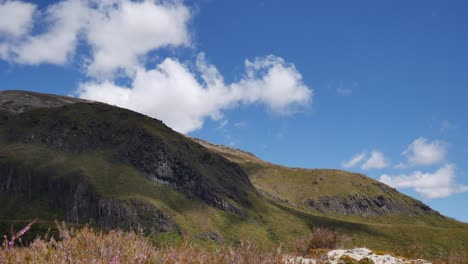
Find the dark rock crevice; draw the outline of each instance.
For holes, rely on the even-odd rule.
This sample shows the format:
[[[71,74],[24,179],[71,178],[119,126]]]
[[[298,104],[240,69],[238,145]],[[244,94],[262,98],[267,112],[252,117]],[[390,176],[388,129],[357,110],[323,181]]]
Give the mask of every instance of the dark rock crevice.
[[[382,195],[378,195],[374,197],[368,197],[364,195],[355,194],[342,197],[340,196],[322,196],[316,199],[310,199],[305,202],[307,206],[321,213],[334,213],[346,215],[346,214],[362,216],[368,217],[371,216],[385,215],[397,213],[399,214],[410,215],[417,213],[427,214],[435,212],[426,205],[418,201],[409,202],[403,201],[397,201],[389,197]]]
[[[21,197],[27,200],[31,200],[43,198],[47,200],[48,206],[53,210],[58,210],[62,212],[63,220],[71,223],[80,224],[91,223],[101,228],[108,229],[119,228],[127,230],[135,230],[142,227],[146,232],[160,232],[177,231],[178,228],[175,222],[171,217],[154,206],[137,200],[121,200],[101,197],[92,187],[78,175],[70,175],[66,177],[55,177],[52,173],[38,172],[23,168],[13,163],[2,161],[0,163],[0,194],[5,194],[11,197]]]
[[[112,162],[129,164],[145,174],[151,180],[160,184],[166,184],[189,197],[196,196],[215,208],[243,215],[242,210],[229,200],[244,206],[249,204],[246,198],[245,188],[255,191],[247,176],[240,167],[209,151],[164,126],[161,122],[151,119],[147,126],[148,117],[127,110],[113,107],[103,104],[82,103],[78,102],[71,105],[65,105],[54,108],[46,108],[38,109],[11,116],[5,121],[8,142],[17,142],[29,144],[42,144],[73,154],[78,154],[98,150],[106,150],[111,153],[109,158]],[[150,132],[148,127],[155,125],[156,131]]]

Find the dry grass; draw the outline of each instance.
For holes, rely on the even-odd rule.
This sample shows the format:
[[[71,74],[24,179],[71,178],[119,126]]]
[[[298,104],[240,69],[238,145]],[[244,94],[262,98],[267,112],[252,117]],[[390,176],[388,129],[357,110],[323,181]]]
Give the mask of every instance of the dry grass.
[[[124,263],[282,263],[283,254],[279,248],[269,252],[262,251],[249,243],[244,243],[231,247],[222,246],[217,249],[209,249],[184,242],[176,246],[164,247],[155,247],[144,235],[131,232],[125,232],[117,230],[113,230],[105,233],[86,227],[76,231],[59,225],[60,235],[59,241],[53,238],[39,238],[26,247],[16,247],[10,250],[4,244],[0,250],[0,263],[107,263],[117,264]]]
[[[444,254],[444,255],[437,259],[433,261],[433,264],[467,264],[468,262],[468,249],[463,250],[465,251],[451,251]]]
[[[316,255],[321,252],[325,252],[316,249],[334,249],[338,248],[343,247],[345,243],[349,241],[349,237],[340,233],[337,231],[324,228],[315,228],[312,233],[308,236],[304,238],[294,241],[294,248],[297,254],[304,256]]]
[[[222,245],[216,248],[203,246],[185,241],[173,246],[155,246],[143,233],[125,232],[118,230],[113,230],[106,232],[94,230],[90,227],[85,227],[78,230],[68,228],[63,224],[57,224],[60,235],[57,239],[46,234],[43,238],[38,238],[26,246],[19,246],[11,247],[10,240],[6,239],[0,249],[0,264],[13,263],[101,263],[111,264],[130,263],[162,263],[166,264],[177,263],[246,263],[284,263],[284,259],[298,255],[315,259],[320,263],[327,263],[326,255],[329,250],[342,247],[350,238],[336,231],[323,228],[316,228],[308,237],[296,241],[294,254],[282,251],[281,247],[267,251],[255,246],[251,243],[242,243],[232,246]],[[432,263],[436,264],[466,264],[468,259],[468,250],[448,252]],[[421,247],[417,245],[407,249],[407,257],[416,258],[420,255]],[[343,257],[340,263],[372,263],[367,260],[359,262]],[[379,254],[389,253],[383,251],[373,252]],[[24,229],[15,235],[17,237]]]

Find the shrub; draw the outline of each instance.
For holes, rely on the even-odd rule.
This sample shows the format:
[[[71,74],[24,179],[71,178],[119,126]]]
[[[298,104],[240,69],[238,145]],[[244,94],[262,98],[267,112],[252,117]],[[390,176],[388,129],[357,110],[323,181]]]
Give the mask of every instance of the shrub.
[[[374,264],[374,261],[366,257],[358,261],[358,264]]]
[[[294,241],[294,248],[297,254],[303,255],[303,256],[311,254],[313,250],[318,249],[334,249],[338,248],[343,247],[346,242],[349,241],[349,237],[340,233],[336,230],[332,230],[319,227],[321,228],[315,228],[312,233],[308,236],[304,238]]]
[[[338,260],[338,264],[356,264],[359,262],[353,258],[351,258],[351,257],[347,255],[344,255]]]
[[[374,261],[366,257],[359,260],[359,261],[347,255],[344,255],[339,259],[338,264],[374,264]]]
[[[406,249],[403,255],[408,258],[412,258],[416,259],[423,258],[424,256],[424,249],[421,245],[417,244],[415,244],[406,248]]]
[[[439,259],[434,260],[433,264],[466,264],[468,261],[468,249],[464,249],[466,250],[460,250],[456,251],[452,250],[443,254]]]

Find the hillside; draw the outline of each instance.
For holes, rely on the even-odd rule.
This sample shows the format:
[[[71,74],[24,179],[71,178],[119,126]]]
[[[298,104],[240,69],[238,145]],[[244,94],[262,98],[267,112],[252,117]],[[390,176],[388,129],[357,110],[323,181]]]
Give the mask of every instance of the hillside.
[[[105,104],[67,97],[19,91],[0,91],[0,215],[0,233],[7,233],[10,224],[38,217],[41,223],[37,228],[47,228],[57,219],[78,225],[91,224],[104,229],[132,229],[141,228],[156,241],[165,243],[183,238],[198,241],[235,243],[247,239],[266,247],[306,236],[314,227],[323,226],[339,230],[352,236],[351,244],[397,251],[415,243],[423,245],[427,256],[443,250],[466,247],[468,243],[468,226],[443,216],[423,204],[363,175],[334,170],[311,170],[287,168],[265,162],[248,153],[198,140],[192,140],[172,130],[160,121],[128,110]]]
[[[423,203],[399,192],[395,189],[364,175],[335,169],[313,169],[291,168],[265,162],[252,154],[241,150],[213,144],[199,139],[192,139],[200,144],[239,164],[247,173],[254,186],[267,197],[282,204],[312,213],[349,219],[354,218],[362,220],[395,223],[396,222],[404,222],[427,221],[435,224],[449,222],[449,220]]]

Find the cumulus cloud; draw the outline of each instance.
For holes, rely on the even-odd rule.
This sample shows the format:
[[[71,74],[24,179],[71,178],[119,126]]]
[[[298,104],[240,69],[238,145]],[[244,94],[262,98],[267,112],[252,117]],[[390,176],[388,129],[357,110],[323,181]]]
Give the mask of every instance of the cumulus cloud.
[[[389,163],[387,159],[382,152],[381,152],[377,150],[373,150],[371,153],[369,158],[361,165],[361,169],[365,170],[374,169],[381,169],[386,167],[390,164]]]
[[[201,128],[205,119],[210,118],[218,121],[222,116],[222,111],[242,104],[262,104],[272,111],[281,114],[287,114],[311,102],[313,96],[312,91],[302,81],[302,77],[292,64],[288,64],[282,59],[272,55],[245,62],[246,71],[243,78],[235,83],[227,84],[214,65],[206,63],[204,55],[200,54],[197,59],[196,68],[197,72],[191,71],[188,66],[175,59],[167,58],[153,69],[149,70],[142,68],[138,69],[130,87],[121,87],[110,81],[95,81],[82,84],[78,91],[80,97],[104,102],[131,109],[162,120],[175,130],[185,133]]]
[[[76,93],[79,97],[105,102],[134,110],[162,120],[174,129],[185,133],[201,128],[206,117],[218,121],[222,120],[224,110],[236,107],[240,105],[259,104],[264,105],[269,111],[284,115],[294,113],[311,102],[313,95],[312,90],[303,83],[301,75],[293,64],[285,62],[282,58],[271,55],[245,61],[245,72],[238,81],[227,84],[215,66],[207,63],[203,53],[199,55],[193,67],[189,67],[190,63],[184,63],[175,58],[165,58],[157,65],[151,68],[145,66],[151,58],[150,54],[164,47],[190,46],[190,35],[188,25],[192,15],[188,7],[178,0],[170,1],[144,0],[140,1],[122,0],[63,0],[38,11],[35,5],[17,1],[10,1],[3,3],[1,9],[13,5],[15,10],[21,10],[22,17],[12,20],[11,25],[1,25],[0,30],[0,58],[16,63],[34,65],[45,63],[63,65],[80,56],[78,62],[83,63],[88,79],[80,85]],[[129,81],[130,85],[124,86],[115,81],[122,77]],[[82,47],[86,50],[77,53],[78,47]],[[39,14],[33,17],[34,10]],[[4,37],[8,34],[16,37]],[[32,26],[39,25],[39,29]]]
[[[355,167],[361,164],[360,168],[364,170],[377,169],[381,169],[389,166],[389,162],[388,160],[383,153],[378,150],[373,150],[370,154],[363,152],[356,154],[349,160],[342,163],[342,166],[346,168],[350,168]]]
[[[187,7],[178,2],[167,2],[143,1],[139,2],[125,1],[104,1],[91,15],[89,22],[91,26],[87,29],[86,37],[88,42],[92,47],[93,57],[88,69],[89,73],[94,76],[108,75],[119,69],[130,71],[135,67],[142,58],[140,57],[150,51],[166,46],[189,45],[189,37],[187,25],[191,15]],[[117,6],[112,2],[118,2]]]
[[[424,197],[429,199],[436,198],[444,198],[457,193],[468,192],[468,186],[456,184],[455,181],[455,166],[452,164],[446,164],[433,173],[427,172],[416,171],[410,174],[405,174],[394,176],[383,174],[379,180],[384,183],[396,188],[411,188]]]
[[[36,6],[32,4],[19,1],[0,1],[0,15],[1,19],[0,28],[0,36],[5,34],[5,37],[17,38],[22,36],[28,32],[31,28],[33,20],[33,16]]]
[[[4,38],[0,43],[0,55],[3,59],[17,63],[34,65],[44,63],[62,65],[68,62],[73,55],[80,40],[91,47],[91,55],[86,66],[88,73],[94,77],[109,76],[119,70],[130,72],[136,69],[146,53],[165,46],[177,46],[189,43],[187,24],[191,16],[188,8],[178,1],[166,1],[162,2],[149,0],[136,2],[128,0],[110,0],[106,1],[88,0],[64,0],[48,7],[36,20],[36,24],[45,24],[45,29],[40,32],[31,32],[32,14],[36,5],[18,1],[9,1],[0,6],[0,15],[7,12],[11,9],[17,10],[16,18],[2,17],[2,22],[0,28],[0,37],[7,34],[13,34],[22,38]]]
[[[56,64],[60,65],[66,63],[69,57],[73,55],[77,44],[78,34],[86,23],[88,14],[87,6],[83,1],[75,0],[69,0],[60,2],[50,6],[38,16],[37,23],[41,22],[45,24],[45,31],[36,34],[30,31],[19,39],[8,39],[2,43],[3,48],[5,51],[2,55],[3,59],[22,64],[27,64],[34,65],[43,63]]]
[[[402,154],[407,157],[408,165],[412,166],[419,165],[433,165],[442,162],[445,158],[447,153],[446,144],[445,142],[436,140],[432,141],[422,137],[420,137],[413,141],[408,147]]]
[[[364,161],[367,156],[367,155],[365,152],[361,152],[356,154],[349,160],[342,163],[342,166],[346,168],[350,168],[354,167],[359,164],[363,161]]]

